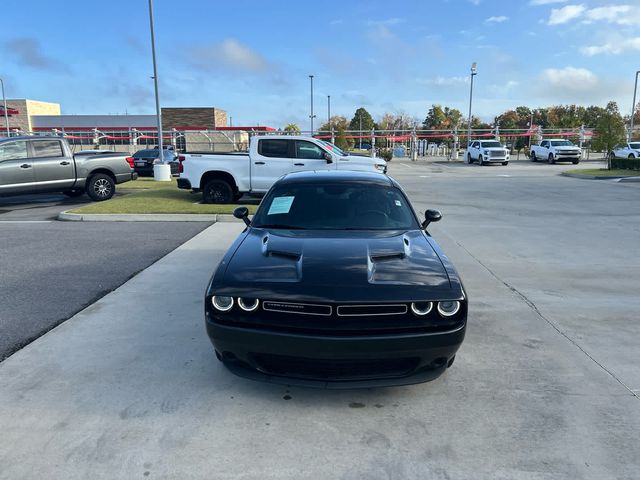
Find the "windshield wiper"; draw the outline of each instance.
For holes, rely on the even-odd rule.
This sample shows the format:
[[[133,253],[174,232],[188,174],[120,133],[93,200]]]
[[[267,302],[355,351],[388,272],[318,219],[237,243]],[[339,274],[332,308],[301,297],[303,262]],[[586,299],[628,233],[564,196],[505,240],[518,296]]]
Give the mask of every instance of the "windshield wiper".
[[[306,229],[305,227],[295,226],[283,224],[261,224],[263,225],[252,226],[256,228],[267,228],[282,229],[299,230]]]

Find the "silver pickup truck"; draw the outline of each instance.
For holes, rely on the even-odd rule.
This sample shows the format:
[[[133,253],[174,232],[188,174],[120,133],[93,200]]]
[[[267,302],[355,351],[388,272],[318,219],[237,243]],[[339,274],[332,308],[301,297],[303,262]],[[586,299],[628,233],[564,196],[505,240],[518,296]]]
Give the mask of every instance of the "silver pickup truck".
[[[119,153],[93,155],[89,154],[72,154],[67,141],[59,137],[29,136],[0,139],[0,196],[4,196],[53,192],[61,192],[70,197],[75,197],[86,193],[93,201],[102,201],[111,198],[115,192],[115,185],[138,177],[127,160],[127,155]]]

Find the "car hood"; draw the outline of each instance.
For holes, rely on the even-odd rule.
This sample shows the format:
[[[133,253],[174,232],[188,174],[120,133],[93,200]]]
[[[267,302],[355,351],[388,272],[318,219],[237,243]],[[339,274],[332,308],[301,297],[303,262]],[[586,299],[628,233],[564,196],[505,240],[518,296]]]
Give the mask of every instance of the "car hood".
[[[552,148],[556,149],[554,150],[561,151],[578,151],[580,150],[579,147],[571,146],[557,146]]]
[[[423,286],[449,288],[449,278],[442,262],[421,231],[391,232],[373,232],[293,231],[250,228],[245,238],[232,257],[225,271],[224,284],[242,286],[259,285],[263,287],[295,284],[306,287],[330,287],[334,289],[355,289],[372,285],[401,286]]]

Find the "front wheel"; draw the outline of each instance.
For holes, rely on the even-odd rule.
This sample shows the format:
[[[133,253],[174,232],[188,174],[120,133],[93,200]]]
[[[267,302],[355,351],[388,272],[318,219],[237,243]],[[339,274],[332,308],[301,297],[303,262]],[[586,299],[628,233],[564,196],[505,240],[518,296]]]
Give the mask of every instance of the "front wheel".
[[[534,151],[531,151],[530,154],[530,160],[533,162],[537,162],[537,160],[536,155]]]
[[[86,188],[86,192],[93,201],[103,201],[112,198],[115,192],[115,183],[112,177],[106,174],[100,173],[93,175],[89,178]]]
[[[553,164],[555,163],[555,159],[553,154],[549,154],[548,161],[549,164]]]
[[[203,203],[208,204],[227,204],[232,202],[234,196],[232,187],[225,180],[215,179],[206,183],[203,190]]]
[[[575,164],[579,164],[579,160],[575,160],[571,162],[573,163],[571,164],[577,165]]]
[[[471,153],[470,155],[470,153],[465,156],[465,163],[468,164],[472,163]]]
[[[478,158],[478,164],[479,166],[483,166],[484,164],[483,158],[481,154]]]
[[[507,161],[503,162],[502,163],[503,166],[507,166],[509,162]]]
[[[613,151],[609,153],[608,157],[610,161],[613,161],[616,157]]]

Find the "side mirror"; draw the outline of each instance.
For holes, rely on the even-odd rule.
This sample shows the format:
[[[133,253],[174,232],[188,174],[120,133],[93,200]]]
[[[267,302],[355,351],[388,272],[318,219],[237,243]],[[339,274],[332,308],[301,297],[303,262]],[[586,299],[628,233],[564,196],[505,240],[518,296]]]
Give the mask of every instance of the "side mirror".
[[[425,220],[422,224],[422,227],[426,229],[427,226],[432,222],[436,222],[441,220],[442,216],[442,214],[437,210],[432,210],[430,209],[425,211]]]
[[[333,163],[333,158],[332,154],[328,152],[324,152],[323,157],[326,161],[328,163]]]
[[[241,206],[234,209],[233,214],[235,218],[243,220],[246,225],[246,226],[250,226],[250,221],[248,217],[249,212],[247,207]]]

